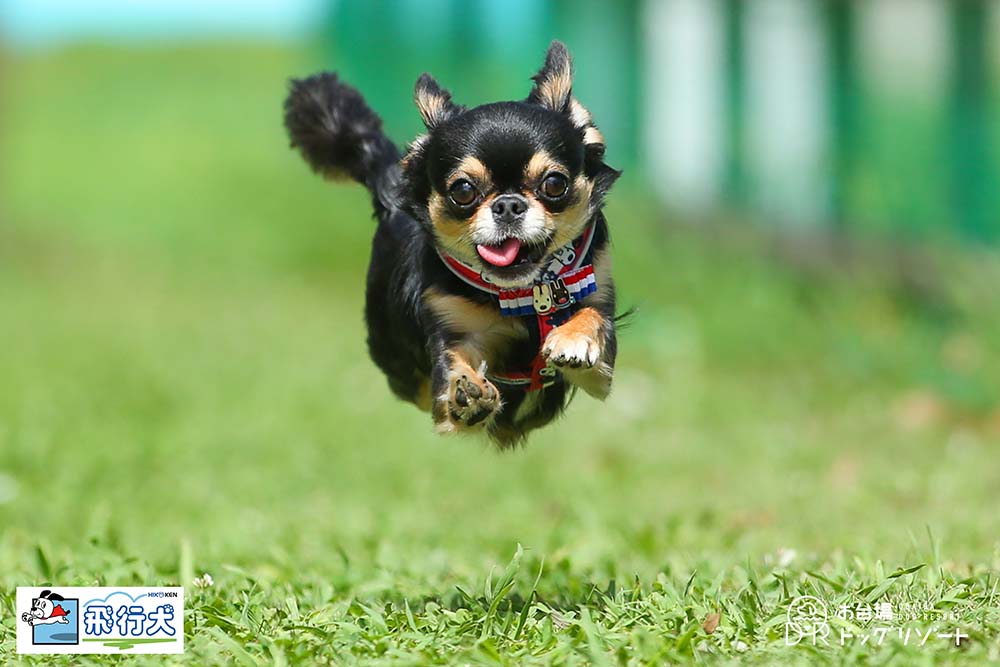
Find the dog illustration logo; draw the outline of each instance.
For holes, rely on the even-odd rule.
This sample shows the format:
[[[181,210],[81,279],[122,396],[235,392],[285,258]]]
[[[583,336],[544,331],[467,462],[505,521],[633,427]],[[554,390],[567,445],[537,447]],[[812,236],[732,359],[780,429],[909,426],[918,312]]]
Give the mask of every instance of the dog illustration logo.
[[[568,306],[573,302],[568,288],[562,279],[559,279],[551,284],[551,290],[554,307],[560,309]]]
[[[22,620],[32,626],[53,624],[58,623],[69,624],[69,612],[60,605],[55,603],[64,601],[64,597],[49,590],[43,590],[39,596],[33,599],[31,611],[22,614]]]
[[[573,263],[578,256],[571,246],[565,246],[556,250],[553,254],[551,260],[540,275],[541,280],[550,282],[557,280],[560,273],[565,267]]]
[[[551,288],[549,284],[541,284],[533,286],[533,303],[536,313],[541,314],[545,314],[553,310],[553,300]]]
[[[21,620],[32,627],[32,644],[77,644],[79,635],[78,628],[78,599],[65,598],[61,595],[47,589],[41,591],[38,596],[32,598],[31,609],[21,615]]]
[[[568,265],[574,262],[577,256],[575,251],[572,246],[563,246],[555,251],[552,256],[559,261],[562,266]]]

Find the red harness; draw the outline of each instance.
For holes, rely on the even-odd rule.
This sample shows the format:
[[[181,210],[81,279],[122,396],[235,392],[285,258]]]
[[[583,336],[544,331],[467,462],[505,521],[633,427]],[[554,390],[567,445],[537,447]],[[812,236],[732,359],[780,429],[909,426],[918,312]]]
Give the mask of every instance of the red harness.
[[[541,348],[550,331],[567,319],[572,312],[579,308],[581,300],[597,290],[592,262],[592,243],[596,226],[592,223],[578,238],[554,252],[551,260],[533,285],[513,288],[503,288],[492,284],[475,268],[438,250],[439,255],[443,262],[455,275],[468,284],[496,297],[501,314],[505,316],[531,318],[536,324],[539,340],[539,348],[529,368],[523,371],[512,371],[488,374],[489,379],[499,384],[524,388],[526,392],[538,391],[554,383],[558,375],[557,369],[549,364],[541,353]]]

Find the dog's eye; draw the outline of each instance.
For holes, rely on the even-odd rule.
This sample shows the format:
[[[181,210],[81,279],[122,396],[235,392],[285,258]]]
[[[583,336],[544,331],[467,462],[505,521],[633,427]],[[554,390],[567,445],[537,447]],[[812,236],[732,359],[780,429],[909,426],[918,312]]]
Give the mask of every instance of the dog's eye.
[[[568,189],[568,181],[566,177],[561,174],[554,173],[548,175],[542,183],[541,188],[542,194],[551,199],[556,199],[565,195]]]
[[[468,180],[462,179],[452,184],[449,189],[449,194],[453,202],[460,206],[467,206],[473,203],[476,199],[478,194],[474,186]]]

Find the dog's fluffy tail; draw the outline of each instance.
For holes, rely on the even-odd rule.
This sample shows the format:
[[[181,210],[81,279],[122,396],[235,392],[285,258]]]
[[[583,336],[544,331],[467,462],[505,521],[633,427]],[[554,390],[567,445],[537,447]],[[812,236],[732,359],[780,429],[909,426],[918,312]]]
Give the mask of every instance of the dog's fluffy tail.
[[[381,118],[371,109],[357,90],[339,80],[335,73],[320,73],[304,79],[293,79],[290,83],[290,92],[284,103],[284,122],[292,143],[316,173],[331,179],[351,178],[365,185],[385,205],[391,197],[391,186],[398,178],[399,150],[383,132]]]

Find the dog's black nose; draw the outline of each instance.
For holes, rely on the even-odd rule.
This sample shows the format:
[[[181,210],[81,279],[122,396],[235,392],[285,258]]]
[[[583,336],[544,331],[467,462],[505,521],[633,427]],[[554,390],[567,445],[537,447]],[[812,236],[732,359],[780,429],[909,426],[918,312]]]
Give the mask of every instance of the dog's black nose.
[[[512,194],[498,196],[490,206],[494,216],[498,221],[511,222],[521,217],[527,211],[528,205],[526,198],[520,195]]]

